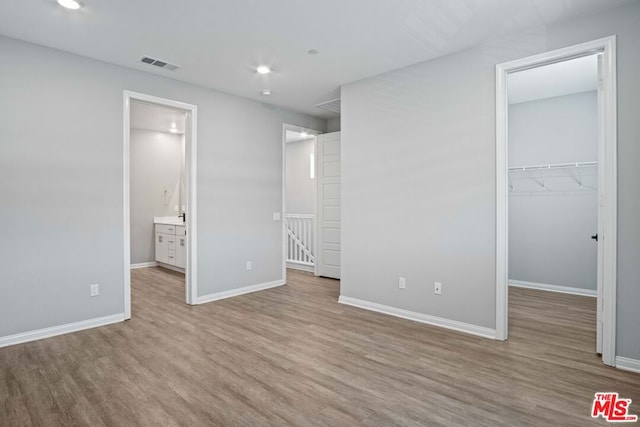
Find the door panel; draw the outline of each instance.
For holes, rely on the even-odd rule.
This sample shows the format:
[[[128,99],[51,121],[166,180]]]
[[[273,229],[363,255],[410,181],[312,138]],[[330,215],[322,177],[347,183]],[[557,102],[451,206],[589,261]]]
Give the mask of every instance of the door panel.
[[[168,250],[169,252],[168,243],[168,239],[169,235],[162,233],[155,233],[155,257],[156,261],[164,263],[168,263]]]
[[[318,222],[318,240],[317,275],[340,279],[340,260],[341,252],[340,235],[341,225],[340,221],[341,191],[341,181],[340,132],[335,132],[318,136],[317,152],[318,168]]]

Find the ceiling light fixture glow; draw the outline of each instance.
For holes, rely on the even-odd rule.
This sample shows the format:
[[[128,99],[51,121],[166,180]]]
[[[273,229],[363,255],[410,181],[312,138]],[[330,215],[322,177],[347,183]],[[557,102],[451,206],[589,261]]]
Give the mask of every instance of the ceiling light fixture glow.
[[[80,2],[79,2],[75,0],[57,0],[57,3],[61,6],[71,10],[76,10],[80,8],[81,6]]]
[[[259,74],[261,74],[265,75],[270,73],[271,71],[269,67],[264,65],[261,65],[257,67],[256,70]]]
[[[261,95],[265,96],[269,96],[271,95],[271,91],[267,89],[260,91]]]
[[[307,132],[303,131],[304,132],[301,132],[300,136],[303,138],[307,138],[309,136]]]

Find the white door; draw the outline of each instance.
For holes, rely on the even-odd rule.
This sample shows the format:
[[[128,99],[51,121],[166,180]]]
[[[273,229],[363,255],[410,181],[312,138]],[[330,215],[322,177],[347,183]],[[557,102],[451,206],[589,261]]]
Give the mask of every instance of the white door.
[[[318,243],[316,265],[316,275],[340,279],[341,237],[340,211],[341,207],[341,158],[340,131],[317,136],[317,159],[318,169],[317,173],[318,185],[317,194],[318,198],[317,207],[317,224],[318,230],[317,235]]]

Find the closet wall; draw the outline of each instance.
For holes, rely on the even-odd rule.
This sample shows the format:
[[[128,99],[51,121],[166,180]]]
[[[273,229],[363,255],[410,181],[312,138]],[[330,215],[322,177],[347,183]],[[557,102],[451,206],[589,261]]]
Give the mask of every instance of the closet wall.
[[[510,171],[512,189],[509,194],[509,280],[596,290],[597,254],[597,245],[590,237],[597,232],[597,166],[577,168],[573,167],[541,171]],[[588,92],[509,105],[509,167],[597,161],[597,92]]]

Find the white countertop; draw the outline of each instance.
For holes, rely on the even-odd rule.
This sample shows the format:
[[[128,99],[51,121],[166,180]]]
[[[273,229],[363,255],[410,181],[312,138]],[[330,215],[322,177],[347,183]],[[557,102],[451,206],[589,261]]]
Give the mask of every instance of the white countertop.
[[[181,226],[185,225],[181,217],[175,217],[171,216],[173,217],[154,217],[154,224],[158,224],[173,225]]]

